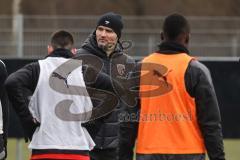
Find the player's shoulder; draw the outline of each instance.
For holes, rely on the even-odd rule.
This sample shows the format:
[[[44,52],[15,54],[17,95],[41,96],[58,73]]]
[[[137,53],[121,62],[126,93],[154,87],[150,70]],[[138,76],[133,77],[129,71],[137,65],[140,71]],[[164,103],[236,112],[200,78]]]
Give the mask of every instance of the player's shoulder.
[[[204,64],[197,60],[193,59],[189,64],[189,68],[193,69],[191,70],[197,71],[201,73],[209,74],[209,68],[208,70],[207,66],[204,65]]]
[[[209,70],[206,65],[205,65],[197,60],[193,59],[195,60],[192,60],[189,64],[188,69],[188,73],[190,73],[192,75],[199,77],[205,78],[209,80],[210,82],[211,80],[211,74]]]
[[[0,61],[0,66],[6,67],[4,62],[1,60]]]
[[[0,69],[1,71],[6,70],[6,68],[5,64],[1,59],[0,62]]]

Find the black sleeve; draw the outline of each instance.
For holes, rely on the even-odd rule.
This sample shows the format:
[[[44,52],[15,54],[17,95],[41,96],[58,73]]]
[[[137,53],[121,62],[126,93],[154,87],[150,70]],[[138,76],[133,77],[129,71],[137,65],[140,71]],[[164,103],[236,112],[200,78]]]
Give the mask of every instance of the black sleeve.
[[[40,69],[39,64],[37,63],[32,63],[28,65],[11,74],[7,79],[5,84],[8,94],[10,100],[14,109],[19,117],[24,130],[25,136],[27,138],[31,139],[33,133],[38,125],[33,122],[33,118],[28,108],[29,99],[32,95],[36,87],[38,80]]]
[[[133,160],[134,154],[134,150],[135,142],[137,137],[138,127],[139,116],[140,110],[139,112],[140,105],[140,101],[138,97],[138,103],[133,107],[126,107],[124,111],[119,115],[120,125],[120,130],[119,149],[119,160]],[[137,86],[136,90],[140,91],[139,90],[140,70],[141,66],[140,63],[136,64],[136,65],[132,75],[130,76],[135,77],[136,77],[133,85]]]
[[[3,143],[4,143],[3,145],[6,151],[7,148],[7,140],[8,132],[9,116],[9,103],[6,91],[4,85],[4,83],[7,77],[7,72],[5,66],[5,65],[1,60],[0,62],[0,74],[1,72],[0,77],[0,98],[2,107],[2,111],[3,127]]]
[[[88,65],[89,66],[83,66],[84,80],[85,81],[88,93],[92,101],[93,105],[93,107],[102,107],[100,106],[104,104],[103,103],[99,101],[103,100],[104,102],[104,99],[101,99],[102,95],[104,94],[105,99],[109,99],[107,97],[115,98],[111,96],[114,95],[115,95],[110,76],[102,72],[101,72],[92,66]],[[94,139],[101,127],[104,122],[103,121],[105,117],[104,115],[103,117],[91,120],[82,124],[83,127],[85,127],[93,139]]]
[[[115,79],[111,79],[110,76],[103,72],[99,72],[98,70],[93,67],[88,67],[88,72],[85,72],[84,77],[85,82],[87,83],[91,80],[89,79],[93,80],[94,79],[93,83],[89,83],[90,84],[89,87],[96,88],[96,89],[100,89],[114,93],[114,88],[113,90],[112,81],[110,81]],[[84,68],[83,68],[84,70],[86,69]]]
[[[72,59],[75,59],[82,60],[83,66],[83,74],[85,83],[87,87],[91,87],[93,88],[105,90],[110,92],[114,92],[111,80],[112,80],[109,75],[101,71],[101,69],[103,66],[103,64],[101,60],[96,56],[90,53],[86,50],[82,48],[81,48],[77,50],[77,55]]]
[[[191,96],[195,98],[197,114],[198,121],[204,140],[205,144],[210,160],[225,160],[225,155],[223,145],[223,140],[221,122],[221,118],[218,104],[217,99],[209,70],[202,64],[199,62],[194,60],[190,62],[190,63],[185,74],[185,82],[186,88],[188,92]]]

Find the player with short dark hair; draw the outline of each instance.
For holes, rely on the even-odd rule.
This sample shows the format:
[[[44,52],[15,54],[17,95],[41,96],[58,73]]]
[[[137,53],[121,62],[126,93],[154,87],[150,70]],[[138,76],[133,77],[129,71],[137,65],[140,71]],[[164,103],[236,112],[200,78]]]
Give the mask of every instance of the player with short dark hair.
[[[73,43],[74,45],[74,40],[72,35],[68,32],[64,31],[60,31],[58,32],[53,34],[51,40],[51,46],[56,49],[57,48],[72,48]]]
[[[201,63],[190,55],[188,48],[190,36],[190,28],[188,22],[185,17],[179,14],[171,14],[164,19],[163,28],[161,35],[162,42],[159,46],[159,50],[142,59],[140,83],[140,111],[136,147],[136,160],[204,160],[206,151],[210,160],[225,160],[225,156],[223,146],[223,142],[221,122],[221,118],[216,95],[209,70]],[[135,141],[136,135],[136,128],[135,132],[129,133],[125,135],[125,143],[123,143],[120,151],[121,155],[120,159],[124,160],[128,160],[132,159],[132,147]],[[129,123],[129,126],[134,124]]]
[[[29,147],[32,151],[31,160],[52,159],[56,159],[61,160],[65,159],[70,160],[89,160],[89,151],[92,150],[95,145],[87,130],[82,125],[83,123],[100,117],[102,112],[100,112],[100,116],[95,114],[92,97],[89,96],[89,91],[91,91],[91,95],[97,94],[97,88],[108,90],[111,92],[110,93],[101,91],[102,94],[105,93],[105,98],[110,98],[113,102],[117,103],[117,99],[114,101],[115,96],[111,94],[113,90],[109,84],[110,80],[105,76],[98,76],[94,84],[94,88],[86,82],[84,74],[86,70],[83,65],[82,60],[70,59],[75,55],[70,51],[73,47],[73,36],[67,31],[62,30],[54,33],[51,38],[51,43],[49,47],[49,53],[45,59],[27,65],[9,76],[6,82],[7,91],[12,102],[13,106],[21,121],[27,138],[31,140]],[[95,117],[91,117],[94,113]]]

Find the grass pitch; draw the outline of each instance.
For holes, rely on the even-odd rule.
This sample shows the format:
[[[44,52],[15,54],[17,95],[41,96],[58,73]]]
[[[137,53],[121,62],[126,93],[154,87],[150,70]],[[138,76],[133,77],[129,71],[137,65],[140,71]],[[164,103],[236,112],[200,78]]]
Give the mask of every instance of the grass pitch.
[[[30,154],[31,154],[27,147],[28,145],[29,144],[25,143],[23,139],[19,140],[13,139],[10,138],[8,141],[8,156],[7,160],[29,160]],[[224,142],[225,151],[226,155],[226,159],[229,160],[240,160],[240,139],[225,139]]]

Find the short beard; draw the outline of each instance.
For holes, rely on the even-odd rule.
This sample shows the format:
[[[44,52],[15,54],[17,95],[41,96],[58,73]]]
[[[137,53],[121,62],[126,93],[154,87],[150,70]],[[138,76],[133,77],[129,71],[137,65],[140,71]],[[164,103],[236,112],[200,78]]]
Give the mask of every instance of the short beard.
[[[109,53],[112,53],[114,50],[116,45],[112,44],[102,45],[101,44],[97,46],[107,53],[111,52]]]

